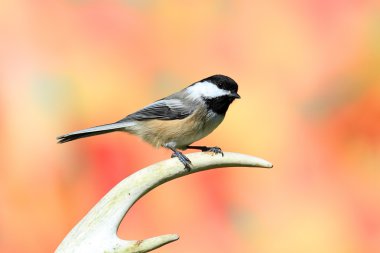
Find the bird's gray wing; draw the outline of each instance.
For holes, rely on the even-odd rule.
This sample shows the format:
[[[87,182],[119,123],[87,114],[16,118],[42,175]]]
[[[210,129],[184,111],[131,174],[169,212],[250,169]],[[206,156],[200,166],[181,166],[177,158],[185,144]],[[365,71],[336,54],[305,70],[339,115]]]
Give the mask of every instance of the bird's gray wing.
[[[194,108],[190,106],[186,106],[180,99],[173,98],[169,99],[168,98],[159,100],[130,115],[119,121],[120,122],[131,120],[136,120],[140,121],[153,119],[168,120],[181,119],[185,118],[191,114],[194,110]]]

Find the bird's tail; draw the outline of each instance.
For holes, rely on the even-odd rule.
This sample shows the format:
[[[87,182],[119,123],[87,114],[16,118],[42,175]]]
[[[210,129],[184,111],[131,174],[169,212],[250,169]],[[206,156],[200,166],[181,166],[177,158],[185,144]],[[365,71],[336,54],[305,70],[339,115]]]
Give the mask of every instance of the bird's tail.
[[[125,130],[133,124],[132,122],[115,122],[117,123],[113,123],[94,127],[81,130],[70,133],[57,137],[58,144],[59,143],[63,143],[75,140],[81,138],[89,137],[91,136],[103,134],[116,131],[121,131]]]

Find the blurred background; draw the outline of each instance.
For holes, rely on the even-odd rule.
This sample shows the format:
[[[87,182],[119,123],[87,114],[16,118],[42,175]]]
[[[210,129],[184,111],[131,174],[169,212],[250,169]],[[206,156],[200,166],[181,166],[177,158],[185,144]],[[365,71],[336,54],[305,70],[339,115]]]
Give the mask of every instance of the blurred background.
[[[370,253],[380,252],[380,10],[378,1],[315,0],[311,1],[169,1],[135,0],[101,1],[79,0],[53,1],[43,0],[31,1],[5,1],[0,6],[0,252],[53,252],[68,232],[106,192],[128,175],[148,165],[170,157],[170,151],[153,148],[136,137],[127,134],[115,133],[57,145],[55,137],[71,131],[115,121],[148,104],[205,77],[219,73],[229,75],[237,81],[242,99],[233,103],[224,122],[211,135],[196,144],[203,145],[218,145],[225,151],[240,152],[262,157],[275,165],[271,170],[255,168],[227,168],[199,173],[167,183],[147,195],[133,207],[120,228],[119,235],[126,239],[139,239],[169,233],[178,233],[181,239],[154,252],[239,252],[292,253],[299,252]]]

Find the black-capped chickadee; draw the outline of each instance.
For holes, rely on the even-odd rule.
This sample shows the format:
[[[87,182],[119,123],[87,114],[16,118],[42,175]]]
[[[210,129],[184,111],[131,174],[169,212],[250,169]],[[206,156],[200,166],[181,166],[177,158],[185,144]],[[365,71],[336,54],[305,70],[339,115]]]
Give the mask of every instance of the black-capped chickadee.
[[[155,147],[164,147],[173,151],[172,157],[176,157],[184,164],[186,169],[190,171],[191,165],[191,161],[183,154],[177,150],[195,149],[212,152],[216,154],[223,154],[222,150],[218,147],[194,146],[189,146],[194,142],[199,140],[211,133],[223,120],[230,104],[236,99],[240,98],[237,92],[239,87],[236,82],[228,76],[220,75],[214,75],[194,83],[178,92],[159,100],[124,118],[114,123],[94,127],[77,131],[57,137],[59,143],[63,143],[81,138],[117,131],[124,131],[138,136]]]

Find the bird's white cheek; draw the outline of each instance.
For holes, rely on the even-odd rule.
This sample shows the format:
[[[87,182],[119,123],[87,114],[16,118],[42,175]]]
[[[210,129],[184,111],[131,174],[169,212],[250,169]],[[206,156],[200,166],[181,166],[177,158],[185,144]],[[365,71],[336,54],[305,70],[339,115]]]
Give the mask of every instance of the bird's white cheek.
[[[198,99],[202,97],[211,98],[213,98],[230,94],[230,92],[219,88],[215,85],[207,81],[203,81],[205,82],[201,82],[194,84],[194,85],[187,88],[188,96],[193,99]]]

